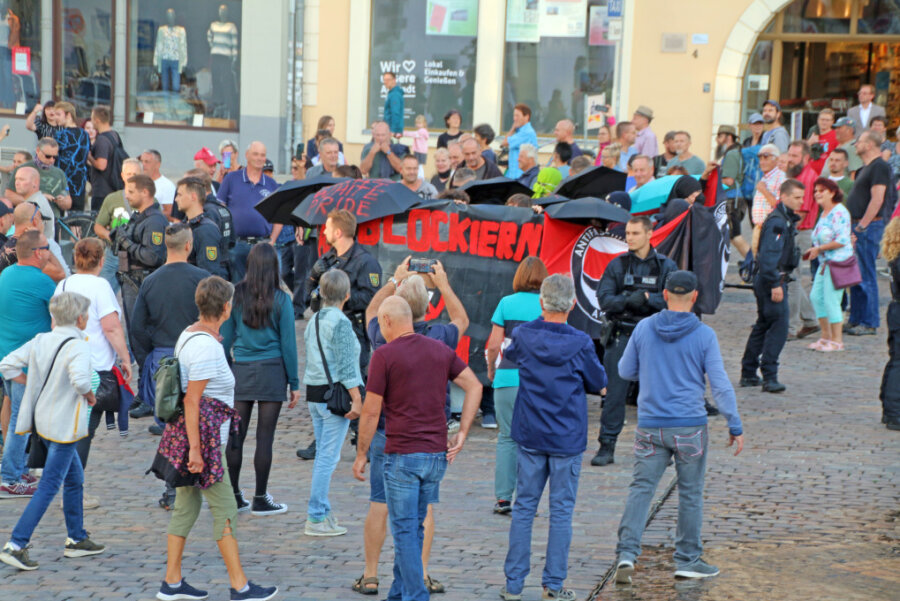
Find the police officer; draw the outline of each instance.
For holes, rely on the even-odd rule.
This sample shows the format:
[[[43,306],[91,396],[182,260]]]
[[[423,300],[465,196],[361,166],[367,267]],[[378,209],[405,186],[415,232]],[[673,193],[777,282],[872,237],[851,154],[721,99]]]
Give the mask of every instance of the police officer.
[[[618,364],[634,328],[640,320],[665,308],[666,304],[662,294],[667,276],[678,269],[676,264],[670,259],[655,251],[650,244],[652,229],[650,220],[644,216],[634,216],[625,225],[625,236],[629,251],[613,259],[604,272],[597,290],[598,302],[610,323],[610,331],[605,345],[604,364],[608,378],[607,393],[602,406],[599,441],[601,446],[591,461],[591,465],[604,466],[614,462],[614,451],[617,438],[624,424],[626,397],[629,391],[629,383],[619,377]]]
[[[188,262],[208,271],[212,275],[216,275],[229,280],[229,272],[225,241],[218,228],[215,224],[205,213],[203,207],[203,200],[205,196],[204,183],[199,178],[187,177],[178,182],[175,199],[179,210],[185,214],[185,221],[191,229],[193,237],[193,246]]]
[[[143,174],[133,175],[125,184],[125,197],[129,205],[134,211],[128,223],[113,230],[110,234],[119,263],[116,276],[121,287],[124,315],[129,326],[134,303],[141,284],[146,277],[166,261],[166,248],[164,244],[164,232],[168,222],[155,199],[155,184],[151,178]]]
[[[762,385],[762,391],[775,393],[782,392],[787,388],[777,380],[778,357],[787,339],[789,323],[788,284],[791,280],[791,273],[799,264],[800,252],[795,242],[796,224],[801,218],[795,213],[802,205],[805,186],[795,179],[789,179],[781,185],[779,192],[779,203],[766,218],[762,225],[756,259],[758,270],[754,277],[753,288],[756,299],[758,316],[747,342],[743,358],[740,386],[745,387]],[[762,379],[756,374],[759,367],[762,373]]]
[[[306,282],[306,296],[310,307],[315,311],[319,309],[318,286],[319,280],[326,271],[335,268],[342,270],[349,276],[351,287],[349,300],[344,304],[343,311],[349,319],[360,343],[360,368],[364,378],[369,361],[370,345],[366,331],[365,310],[381,285],[382,270],[377,260],[355,241],[357,224],[355,215],[347,210],[335,209],[328,214],[323,234],[331,249],[316,261]],[[297,451],[298,456],[304,459],[313,459],[315,455],[315,440],[308,447]]]

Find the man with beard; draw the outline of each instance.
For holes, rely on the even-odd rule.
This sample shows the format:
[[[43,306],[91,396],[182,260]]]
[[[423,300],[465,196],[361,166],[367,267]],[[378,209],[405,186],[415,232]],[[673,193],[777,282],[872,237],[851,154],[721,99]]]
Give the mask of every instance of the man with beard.
[[[782,113],[780,105],[777,101],[770,99],[763,104],[762,111],[763,120],[765,124],[765,131],[762,136],[761,141],[763,145],[771,143],[778,147],[780,153],[785,153],[791,140],[787,130],[782,124]]]
[[[742,236],[741,225],[744,215],[744,204],[740,196],[740,187],[743,180],[743,162],[741,148],[735,127],[724,125],[719,127],[716,138],[717,145],[715,155],[718,162],[709,162],[700,180],[705,181],[716,167],[720,168],[719,179],[725,191],[731,242],[742,257],[746,256],[751,247]]]
[[[797,213],[801,219],[797,226],[796,244],[802,249],[811,248],[811,234],[818,218],[819,208],[814,197],[814,183],[818,176],[811,162],[810,149],[806,141],[798,140],[790,143],[787,154],[788,158],[787,176],[800,182],[804,188],[803,202]],[[789,337],[803,338],[820,330],[808,293],[802,286],[799,275],[788,284],[788,296],[790,311]]]

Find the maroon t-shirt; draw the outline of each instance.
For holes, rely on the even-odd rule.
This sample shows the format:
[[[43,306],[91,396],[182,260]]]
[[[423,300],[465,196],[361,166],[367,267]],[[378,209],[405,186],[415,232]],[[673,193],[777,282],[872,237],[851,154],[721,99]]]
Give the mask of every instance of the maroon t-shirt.
[[[386,442],[385,453],[409,454],[414,453],[437,453],[447,451],[447,427],[445,413],[446,389],[447,382],[456,378],[467,366],[446,344],[418,334],[412,334],[397,338],[377,349],[371,359],[366,387],[367,391],[384,397],[382,412],[386,415]]]

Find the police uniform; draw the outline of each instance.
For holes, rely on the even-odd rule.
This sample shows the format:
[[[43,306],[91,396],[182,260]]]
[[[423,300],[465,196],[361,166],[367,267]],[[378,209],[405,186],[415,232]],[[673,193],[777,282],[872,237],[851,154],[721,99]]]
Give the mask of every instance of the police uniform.
[[[619,377],[618,364],[634,328],[640,320],[665,308],[666,304],[662,294],[667,275],[677,270],[676,263],[651,248],[646,258],[642,260],[632,251],[614,258],[608,265],[602,276],[597,292],[599,306],[605,313],[611,328],[604,352],[604,365],[608,378],[607,393],[602,406],[599,440],[600,450],[592,463],[596,465],[605,465],[613,462],[613,454],[616,440],[624,424],[626,398],[630,383]]]
[[[196,217],[187,221],[187,225],[191,228],[193,236],[193,244],[191,253],[188,258],[188,262],[201,268],[214,275],[229,279],[228,258],[227,250],[224,239],[216,225],[204,212]]]
[[[800,252],[796,244],[796,224],[801,218],[780,202],[767,217],[762,226],[756,260],[759,268],[754,278],[753,287],[757,305],[758,316],[747,342],[742,362],[741,385],[758,385],[757,368],[761,370],[764,389],[774,384],[781,388],[777,381],[778,358],[787,338],[789,325],[788,284],[791,280],[790,274],[799,264]],[[771,297],[772,289],[782,287],[784,297],[781,302],[774,302]]]
[[[164,242],[164,233],[168,223],[158,204],[155,203],[143,211],[133,213],[128,223],[114,230],[115,249],[119,260],[119,267],[116,275],[121,287],[122,297],[126,323],[130,323],[131,314],[141,284],[146,277],[166,262],[166,248]]]
[[[208,195],[204,201],[203,207],[203,211],[206,216],[213,221],[219,230],[225,243],[225,248],[230,249],[234,247],[236,242],[236,237],[233,224],[233,219],[230,210],[224,205],[219,202],[214,195]]]
[[[306,283],[306,296],[311,307],[315,311],[319,310],[318,295],[319,278],[327,271],[335,267],[347,273],[350,281],[350,298],[344,305],[343,311],[350,320],[361,346],[360,367],[364,377],[369,360],[370,345],[366,332],[365,311],[381,284],[382,272],[381,267],[375,258],[357,242],[343,256],[338,256],[333,248],[317,260],[312,269]]]

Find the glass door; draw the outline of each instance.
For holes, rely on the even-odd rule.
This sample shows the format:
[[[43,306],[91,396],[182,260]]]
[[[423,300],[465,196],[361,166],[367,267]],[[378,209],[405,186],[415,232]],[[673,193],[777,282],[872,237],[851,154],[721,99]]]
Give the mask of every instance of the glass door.
[[[79,119],[88,118],[93,106],[99,104],[110,105],[112,100],[114,50],[114,0],[56,0],[55,14],[59,16],[54,37],[54,93],[56,101],[67,101],[75,106]]]

